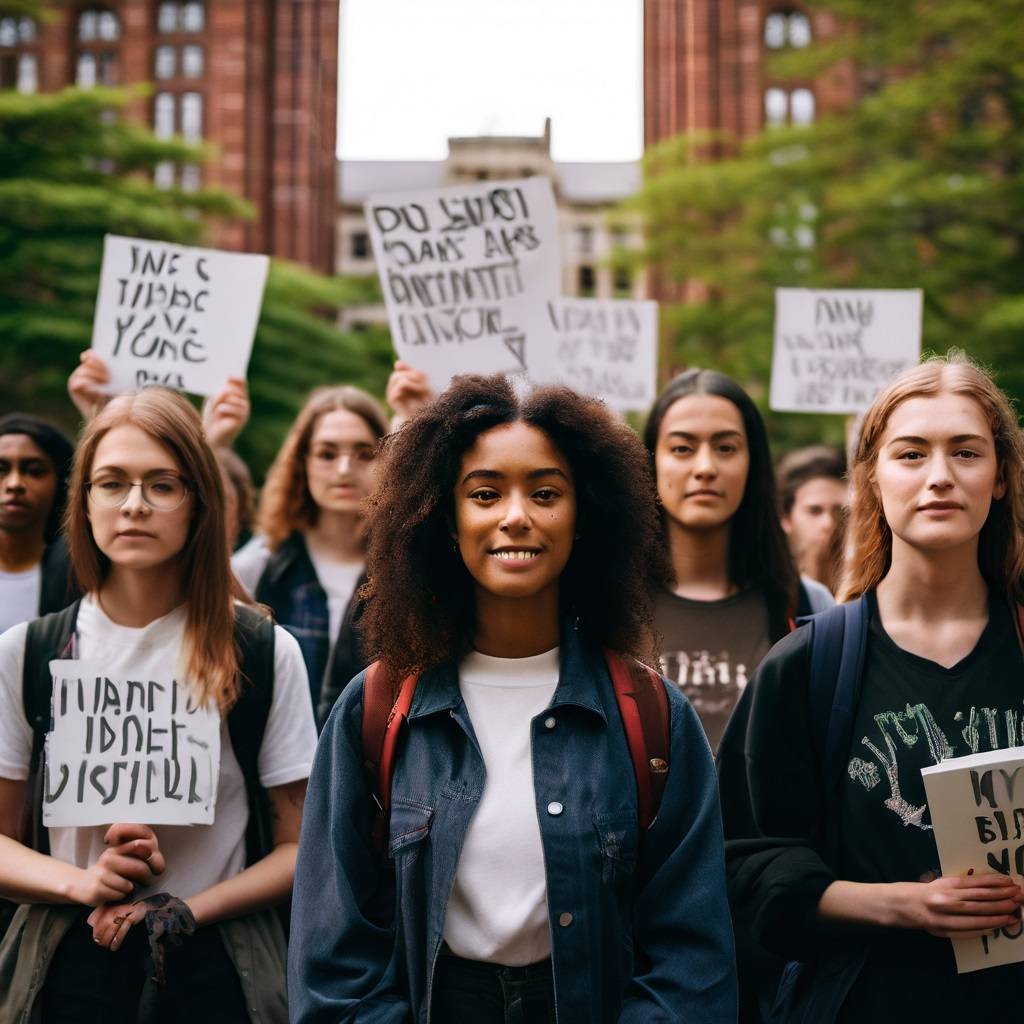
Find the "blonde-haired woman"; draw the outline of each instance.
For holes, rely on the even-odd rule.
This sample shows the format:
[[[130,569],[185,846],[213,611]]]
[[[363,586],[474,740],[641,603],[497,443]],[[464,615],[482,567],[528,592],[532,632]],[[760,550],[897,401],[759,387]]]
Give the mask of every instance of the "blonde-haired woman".
[[[229,566],[221,476],[196,411],[179,395],[156,388],[114,399],[88,424],[76,454],[69,487],[67,530],[72,567],[86,597],[68,610],[12,628],[0,638],[0,825],[7,839],[0,848],[12,870],[0,870],[0,890],[22,903],[0,954],[0,973],[8,983],[0,999],[0,1018],[26,1021],[33,1006],[46,1022],[131,1022],[148,1012],[171,1021],[235,1021],[287,1019],[283,991],[283,935],[270,908],[290,894],[300,819],[315,733],[302,657],[293,638],[243,603]],[[158,679],[173,672],[185,680],[192,701],[220,712],[220,756],[213,825],[147,827],[147,823],[45,828],[41,813],[46,762],[39,757],[49,717],[32,711],[49,705],[49,658],[101,659],[110,675]],[[151,974],[165,981],[152,989]],[[24,811],[30,828],[19,828]]]
[[[811,673],[812,640],[824,617],[777,643],[757,672],[746,744],[750,807],[766,841],[744,864],[748,913],[766,945],[790,959],[804,961],[775,1019],[787,1021],[962,1021],[996,1015],[1015,1003],[1024,982],[1024,967],[1014,965],[958,976],[949,939],[1007,927],[1020,934],[1020,881],[995,872],[942,878],[920,769],[949,758],[1021,744],[1024,661],[1014,619],[1024,595],[1024,445],[1012,406],[986,373],[960,355],[933,359],[901,375],[880,394],[865,417],[852,468],[851,556],[840,597],[862,608],[864,640],[847,640],[863,660],[850,688],[845,730],[839,704],[822,720],[817,699],[825,672]],[[821,750],[838,751],[834,784]],[[824,613],[851,621],[852,605]],[[840,745],[824,735],[824,724],[847,740]]]
[[[298,414],[268,474],[260,499],[256,538],[233,556],[233,566],[241,582],[260,602],[272,608],[276,620],[297,638],[305,661],[314,709],[319,707],[318,720],[325,718],[342,687],[365,666],[355,625],[360,609],[358,591],[364,581],[365,541],[363,534],[363,505],[373,485],[373,471],[379,442],[389,429],[386,414],[378,402],[362,390],[348,385],[316,389]]]

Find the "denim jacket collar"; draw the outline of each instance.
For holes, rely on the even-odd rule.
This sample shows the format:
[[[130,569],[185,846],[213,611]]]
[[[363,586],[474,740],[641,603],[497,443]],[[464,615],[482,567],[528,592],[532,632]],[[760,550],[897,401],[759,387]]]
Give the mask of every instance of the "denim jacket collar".
[[[607,671],[600,650],[586,642],[573,620],[562,620],[560,636],[560,670],[558,683],[550,707],[572,705],[594,713],[607,724],[607,713],[599,689],[594,682],[594,674]],[[417,685],[408,716],[410,720],[445,711],[456,710],[462,703],[456,664],[445,664],[425,671]]]

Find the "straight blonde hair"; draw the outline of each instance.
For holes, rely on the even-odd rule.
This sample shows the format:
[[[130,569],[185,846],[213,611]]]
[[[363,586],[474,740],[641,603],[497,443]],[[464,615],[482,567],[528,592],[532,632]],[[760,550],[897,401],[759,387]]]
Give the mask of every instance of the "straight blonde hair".
[[[850,472],[852,491],[846,568],[838,596],[840,601],[851,601],[874,587],[885,577],[892,560],[892,535],[884,515],[875,480],[875,469],[882,437],[895,408],[909,399],[949,393],[970,397],[981,409],[993,433],[999,475],[1007,490],[1004,497],[994,501],[980,534],[978,556],[980,570],[988,585],[1014,603],[1024,602],[1024,441],[1012,403],[989,375],[961,352],[954,351],[943,357],[934,357],[904,372],[879,394],[864,417]]]
[[[191,692],[204,704],[212,699],[223,713],[235,703],[240,691],[240,655],[235,642],[233,599],[249,601],[231,571],[225,524],[225,500],[219,464],[205,438],[199,414],[180,394],[154,386],[138,393],[114,398],[85,428],[73,460],[65,522],[72,569],[83,592],[97,594],[109,574],[111,562],[94,541],[87,510],[87,486],[97,446],[112,428],[133,425],[172,452],[189,487],[192,501],[192,519],[187,541],[176,558],[181,563],[187,609],[182,663]]]

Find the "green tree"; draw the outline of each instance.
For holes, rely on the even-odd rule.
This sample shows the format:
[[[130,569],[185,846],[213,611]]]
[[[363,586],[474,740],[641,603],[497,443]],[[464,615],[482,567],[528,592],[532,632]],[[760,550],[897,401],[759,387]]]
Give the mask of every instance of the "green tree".
[[[1001,385],[1018,399],[1024,398],[1024,80],[1024,51],[1020,44],[1024,0],[951,0],[885,4],[870,0],[812,0],[806,6],[833,10],[847,27],[839,38],[777,56],[771,70],[782,77],[808,78],[840,65],[856,74],[862,94],[855,106],[808,127],[772,129],[741,145],[730,139],[678,138],[651,150],[646,161],[645,186],[636,203],[649,225],[649,248],[642,255],[666,282],[688,282],[692,301],[665,309],[670,363],[677,365],[710,365],[739,377],[766,405],[775,286],[918,287],[924,289],[924,349],[942,352],[954,344],[997,371]],[[790,445],[823,435],[839,439],[839,418],[771,414],[772,431]],[[712,163],[705,157],[712,144],[734,155]]]
[[[203,243],[208,224],[217,218],[250,216],[249,206],[226,193],[208,189],[193,193],[154,187],[151,173],[160,161],[194,162],[209,154],[179,140],[159,141],[143,126],[118,113],[133,97],[129,91],[67,89],[57,94],[27,96],[0,90],[0,339],[0,374],[4,382],[4,409],[32,409],[74,428],[77,420],[65,392],[66,377],[90,342],[104,236],[106,232],[192,244]],[[261,476],[307,391],[317,384],[346,380],[382,394],[390,359],[386,332],[342,333],[328,319],[343,305],[372,298],[372,285],[320,276],[298,266],[275,260],[271,266],[249,371],[254,414],[237,447]]]

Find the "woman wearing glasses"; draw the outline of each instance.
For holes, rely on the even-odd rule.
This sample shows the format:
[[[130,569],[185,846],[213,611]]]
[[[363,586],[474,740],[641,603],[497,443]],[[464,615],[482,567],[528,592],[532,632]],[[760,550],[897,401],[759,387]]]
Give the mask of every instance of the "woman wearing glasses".
[[[299,824],[315,731],[302,658],[295,639],[243,604],[228,562],[222,481],[196,412],[181,397],[160,388],[112,400],[86,428],[72,468],[67,526],[72,567],[86,597],[60,620],[68,642],[50,617],[17,626],[0,637],[0,885],[0,893],[22,903],[0,950],[0,975],[12,982],[0,996],[0,1019],[26,1019],[32,1006],[48,1022],[134,1022],[138,1019],[234,1022],[287,1019],[283,993],[283,936],[270,907],[286,899],[291,889]],[[100,659],[111,677],[184,680],[191,702],[216,711],[222,722],[213,824],[149,827],[147,822],[43,828],[33,751],[37,736],[26,710],[40,689],[49,694],[48,656]],[[62,642],[60,650],[39,649],[43,634]]]

